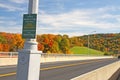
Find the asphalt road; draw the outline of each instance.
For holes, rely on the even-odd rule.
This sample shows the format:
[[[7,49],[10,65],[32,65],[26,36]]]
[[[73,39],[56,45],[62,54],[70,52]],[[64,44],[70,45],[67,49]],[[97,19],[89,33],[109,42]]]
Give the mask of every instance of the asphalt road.
[[[40,76],[40,80],[70,80],[72,78],[76,77],[80,75],[96,69],[101,67],[107,65],[116,61],[118,61],[118,59],[100,59],[98,60],[91,60],[75,61],[71,61],[59,62],[43,63],[41,65]],[[2,66],[4,67],[0,67],[0,80],[16,80],[16,66]]]

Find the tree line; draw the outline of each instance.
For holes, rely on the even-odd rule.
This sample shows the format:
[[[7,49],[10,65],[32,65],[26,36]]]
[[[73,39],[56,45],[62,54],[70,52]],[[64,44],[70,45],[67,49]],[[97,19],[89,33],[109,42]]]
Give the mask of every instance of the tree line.
[[[73,53],[69,50],[73,47],[76,46],[84,47],[88,47],[88,37],[89,35],[89,48],[90,48],[104,52],[106,53],[104,54],[110,54],[117,53],[120,49],[120,33],[115,33],[117,34],[110,33],[112,34],[96,34],[88,35],[80,36],[70,37],[67,35],[59,35],[47,34],[37,35],[37,39],[36,39],[38,43],[38,49],[42,51],[44,52],[42,53],[59,53],[70,54]],[[0,49],[1,53],[2,51],[4,52],[17,51],[23,48],[25,40],[23,38],[22,40],[21,34],[16,34],[10,33],[0,32]]]

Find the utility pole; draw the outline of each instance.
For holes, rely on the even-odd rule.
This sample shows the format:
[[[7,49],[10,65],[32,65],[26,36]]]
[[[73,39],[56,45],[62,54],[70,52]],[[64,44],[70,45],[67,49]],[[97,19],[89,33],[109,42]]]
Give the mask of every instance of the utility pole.
[[[24,45],[24,49],[20,51],[19,50],[18,58],[17,73],[17,80],[39,80],[40,64],[40,57],[42,52],[37,50],[37,45],[38,43],[36,41],[36,32],[36,25],[33,25],[34,23],[36,24],[37,22],[38,6],[39,3],[38,0],[29,0],[29,3],[28,14],[25,15],[23,19],[23,33],[22,34],[26,40]],[[28,28],[29,29],[29,28],[31,29],[31,27],[35,27],[34,29],[35,29],[35,30],[28,30],[24,30],[24,28],[25,27],[26,27],[25,29]],[[30,31],[34,31],[34,38],[33,36],[33,32]],[[29,27],[28,25],[29,23]],[[30,25],[31,23],[32,25]],[[26,18],[28,19],[25,19]]]
[[[89,47],[90,49],[89,45],[90,41],[89,43],[89,33],[88,35],[88,57],[90,54],[90,52]]]
[[[90,36],[89,35],[94,32],[95,32],[97,31],[93,31],[89,34],[88,35],[88,57],[90,54]]]

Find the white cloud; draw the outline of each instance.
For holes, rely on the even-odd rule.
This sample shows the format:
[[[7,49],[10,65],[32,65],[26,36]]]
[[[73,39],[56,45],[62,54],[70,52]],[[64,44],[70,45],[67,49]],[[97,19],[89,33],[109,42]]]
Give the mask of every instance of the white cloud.
[[[19,27],[17,24],[16,26],[12,27],[14,26],[10,26],[6,28],[4,26],[0,26],[0,32],[4,32],[13,33],[21,33],[22,31],[22,27]]]
[[[4,8],[8,10],[9,11],[22,11],[23,9],[24,8],[20,8],[16,6],[11,5],[13,4],[9,5],[11,4],[6,4],[0,3],[0,8]]]
[[[77,34],[81,32],[82,33],[83,31],[81,30],[85,30],[84,31],[88,29],[92,31],[92,29],[98,30],[100,32],[101,29],[101,32],[113,31],[115,28],[116,30],[120,28],[120,23],[119,25],[120,19],[120,15],[110,14],[109,11],[114,10],[112,11],[117,10],[120,8],[111,7],[113,8],[104,7],[106,8],[89,9],[74,10],[66,13],[56,14],[48,14],[42,11],[42,12],[39,16],[39,24],[40,26],[43,25],[41,26],[43,27],[38,27],[43,29],[46,31],[52,33],[51,30],[47,30],[47,28],[50,29],[58,31],[60,33],[67,33],[71,35]],[[66,31],[66,32],[60,32],[62,31]],[[67,31],[65,30],[69,30]],[[113,21],[110,21],[111,20]]]
[[[10,26],[17,25],[17,21],[10,19],[6,17],[0,17],[0,20],[1,26],[5,27],[4,26],[4,25],[9,25]],[[8,24],[6,24],[6,23],[7,23]]]
[[[26,3],[28,1],[26,0],[9,0],[12,2],[21,4],[22,3]]]
[[[18,25],[18,22],[14,20],[10,19],[6,17],[0,17],[0,32],[4,32],[17,33],[21,33],[22,32],[21,28],[22,30],[22,25]]]
[[[4,22],[5,21],[0,21],[0,24],[3,24]]]
[[[98,10],[102,12],[113,11],[120,10],[120,7],[116,6],[105,6],[107,7],[102,7],[98,9]]]
[[[119,10],[120,8],[110,8],[104,7],[106,8],[89,9],[82,9],[70,11],[66,13],[54,14],[49,14],[43,11],[40,11],[39,17],[39,26],[37,28],[37,33],[40,34],[46,33],[59,34],[67,34],[71,36],[82,35],[94,30],[99,32],[103,32],[103,33],[108,31],[119,30],[120,26],[120,15],[118,14],[112,14],[108,12],[110,11]],[[17,21],[7,20],[8,24],[4,25],[1,25],[6,23],[6,18],[2,17],[0,17],[0,33],[1,31],[8,32],[22,32],[22,25],[18,25],[17,23],[18,23]],[[2,4],[0,2],[0,7],[5,8],[10,11],[22,10],[22,8],[19,8],[12,5]],[[111,22],[110,20],[115,20],[115,22]],[[11,0],[14,1],[16,0]],[[16,2],[19,3],[21,2]]]

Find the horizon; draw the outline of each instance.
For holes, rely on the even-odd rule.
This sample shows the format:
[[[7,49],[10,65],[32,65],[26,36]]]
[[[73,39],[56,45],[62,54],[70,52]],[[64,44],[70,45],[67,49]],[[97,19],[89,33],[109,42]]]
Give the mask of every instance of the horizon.
[[[119,33],[120,25],[120,9],[119,0],[113,1],[115,0],[108,1],[110,0],[101,0],[103,1],[97,0],[91,3],[91,0],[85,0],[87,1],[79,0],[57,0],[53,1],[45,0],[40,0],[39,3],[39,10],[38,19],[37,34],[62,34],[60,35],[66,34],[70,36],[77,36],[93,34],[101,33]],[[6,0],[4,1],[0,1],[0,11],[1,9],[0,18],[0,32],[17,33],[22,33],[23,17],[23,14],[26,14],[28,10],[28,0],[27,1],[23,0]],[[97,31],[95,32],[92,31]]]

